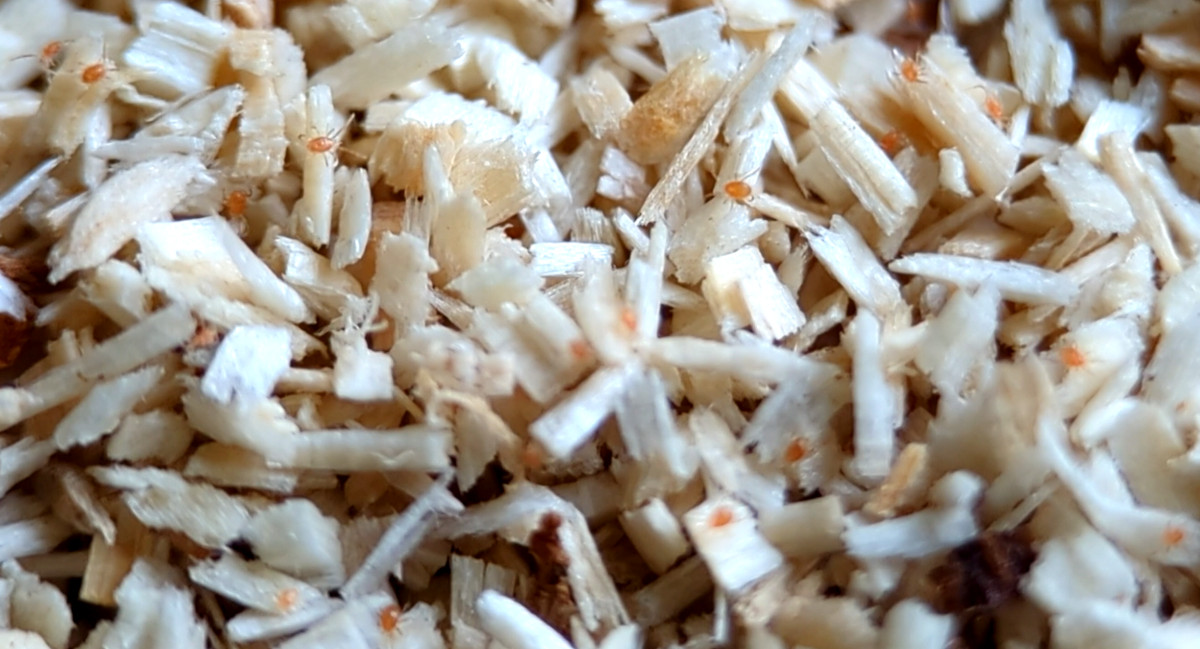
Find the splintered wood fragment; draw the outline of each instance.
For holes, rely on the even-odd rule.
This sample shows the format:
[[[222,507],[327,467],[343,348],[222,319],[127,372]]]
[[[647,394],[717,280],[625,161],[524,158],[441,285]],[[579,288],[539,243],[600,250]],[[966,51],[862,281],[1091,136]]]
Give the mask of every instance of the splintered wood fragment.
[[[576,106],[584,123],[595,137],[604,139],[617,132],[625,116],[633,106],[628,94],[616,76],[608,67],[596,62],[585,73],[574,78],[571,83]]]
[[[200,316],[229,328],[242,324],[280,324],[279,319],[289,322],[312,322],[316,317],[296,289],[285,283],[238,235],[228,220],[214,215],[203,218],[157,223],[143,227],[137,237],[144,274],[154,288],[187,305]],[[202,271],[190,260],[197,254],[203,254],[208,264]],[[240,306],[241,301],[249,302],[254,306]],[[258,316],[259,309],[268,312]]]
[[[656,574],[662,575],[681,557],[685,555],[690,548],[679,522],[661,499],[655,498],[641,508],[623,513],[620,520],[622,527],[639,553]]]
[[[359,261],[365,253],[371,233],[371,218],[372,204],[369,179],[365,169],[355,169],[343,189],[342,206],[338,216],[338,233],[331,256],[331,261],[335,269],[342,269]]]
[[[917,194],[884,150],[862,127],[836,98],[836,94],[818,70],[802,59],[791,69],[788,81],[783,88],[784,95],[797,106],[807,119],[821,151],[837,175],[870,213],[884,234],[893,234],[917,207]]]
[[[264,178],[273,176],[282,171],[288,142],[285,133],[284,115],[276,89],[272,81],[257,75],[245,80],[246,94],[238,124],[239,144],[235,157],[234,173],[240,178]]]
[[[1152,184],[1145,170],[1137,159],[1130,139],[1122,133],[1112,133],[1100,138],[1100,153],[1102,165],[1121,189],[1139,220],[1138,231],[1141,237],[1148,242],[1168,277],[1182,271],[1182,263],[1174,244],[1162,213],[1150,192]]]
[[[696,546],[697,552],[704,560],[712,573],[713,579],[718,585],[735,593],[744,591],[783,563],[783,556],[762,537],[752,512],[744,505],[727,497],[704,502],[684,515],[684,524]]]
[[[571,645],[554,629],[520,603],[493,590],[485,590],[476,601],[475,606],[482,628],[508,647],[516,649],[570,649]]]
[[[244,448],[217,443],[208,443],[197,448],[189,457],[183,472],[185,477],[200,478],[220,487],[246,488],[286,494],[294,492],[298,488],[327,488],[337,485],[336,477],[328,474],[315,473],[311,475],[299,471],[271,466],[262,456]]]
[[[122,73],[113,69],[112,62],[107,58],[103,41],[95,35],[77,39],[66,46],[61,68],[74,72],[50,77],[37,113],[29,121],[28,127],[24,131],[24,139],[33,151],[48,151],[57,156],[68,156],[74,153],[91,133],[92,121],[105,115],[107,101],[122,79]],[[19,163],[13,170],[20,169],[25,163]],[[26,164],[32,167],[33,159]]]
[[[321,599],[284,614],[272,613],[268,614],[252,610],[244,611],[228,621],[227,630],[230,641],[246,643],[269,640],[295,634],[308,628],[342,608],[344,604],[338,599]]]
[[[762,215],[780,222],[797,230],[803,231],[814,225],[826,227],[829,225],[829,217],[819,205],[798,205],[791,201],[787,201],[779,197],[763,192],[753,196],[751,200],[752,207]]]
[[[346,582],[341,591],[349,596],[371,592],[380,587],[386,579],[387,572],[413,551],[427,533],[431,530],[436,516],[461,512],[462,504],[445,490],[450,474],[447,475],[430,485],[424,493],[398,516],[360,567]]]
[[[877,516],[888,517],[895,515],[899,509],[912,507],[924,490],[928,488],[929,474],[927,445],[918,443],[909,443],[898,455],[890,473],[872,497],[864,507],[865,511]]]
[[[814,14],[807,14],[789,31],[773,54],[765,62],[761,72],[749,81],[731,109],[729,118],[724,127],[723,134],[725,139],[730,142],[746,134],[765,105],[769,103],[785,77],[810,47],[815,36],[818,19]]]
[[[68,465],[56,463],[38,473],[35,480],[36,487],[40,495],[51,504],[52,510],[61,518],[70,523],[78,530],[100,536],[99,540],[108,543],[115,543],[117,530],[114,522],[100,500],[94,486],[78,468]]]
[[[767,58],[760,55],[744,64],[725,84],[723,89],[682,149],[672,160],[666,171],[647,197],[637,220],[638,225],[652,224],[662,217],[678,195],[685,181],[712,145],[725,119],[732,109],[734,102],[745,86],[762,68]]]
[[[868,309],[859,313],[854,320],[849,335],[853,342],[854,447],[855,451],[851,467],[867,483],[878,483],[889,473],[895,452],[895,429],[897,405],[894,392],[888,384],[881,348],[882,327],[880,322]]]
[[[323,430],[306,432],[281,440],[280,449],[273,456],[278,463],[289,467],[345,472],[379,470],[400,470],[439,471],[448,467],[450,462],[449,454],[452,441],[448,431],[436,426],[414,425],[403,428],[390,430]]]
[[[1060,106],[1068,100],[1075,64],[1074,53],[1068,42],[1059,33],[1044,0],[1017,0],[1013,3],[1012,14],[1004,27],[1004,37],[1008,44],[1017,85],[1025,98],[1030,104],[1052,108]]]
[[[242,500],[210,485],[189,482],[177,473],[157,468],[139,469],[121,466],[93,466],[87,472],[103,485],[123,490],[121,501],[140,522],[148,527],[182,533],[201,547],[216,548],[234,539],[250,519],[250,511]]]
[[[439,20],[422,20],[406,26],[385,38],[355,51],[311,77],[309,81],[310,86],[325,84],[331,88],[333,104],[339,108],[363,108],[400,90],[406,85],[447,64],[462,54],[463,49],[457,34]]]
[[[687,59],[676,67],[631,106],[622,120],[618,136],[622,149],[635,161],[644,164],[660,164],[682,154],[681,148],[702,132],[700,126],[707,121],[714,111],[721,110],[720,97],[729,94],[728,83],[705,54]],[[715,128],[710,128],[711,134],[703,141],[706,148],[715,135]],[[724,117],[731,105],[725,105],[719,119]]]
[[[122,54],[123,61],[153,95],[174,98],[200,92],[207,88],[215,72],[232,30],[226,25],[185,5],[162,5],[139,6],[137,10],[141,33]]]
[[[983,107],[957,88],[945,71],[931,61],[925,60],[920,63],[913,63],[915,79],[910,80],[907,74],[902,74],[892,82],[915,116],[941,145],[956,148],[962,157],[971,183],[986,196],[999,197],[1013,178],[1021,152],[1003,130],[992,120]]]
[[[1151,34],[1142,34],[1137,52],[1139,57],[1147,66],[1166,72],[1191,72],[1200,71],[1200,36],[1192,28],[1177,29]]]
[[[630,364],[621,367],[603,369],[594,373],[569,396],[547,411],[529,426],[530,433],[554,458],[567,458],[585,442],[614,410],[617,402],[636,372],[636,365]]]
[[[6,524],[0,527],[0,561],[48,553],[73,533],[71,527],[54,516],[44,516],[38,518]]]
[[[0,427],[0,648],[337,649],[638,649],[643,646],[851,649],[926,649],[1007,639],[1020,647],[1188,646],[1200,623],[1191,613],[1200,538],[1200,37],[1198,0],[593,0],[305,0],[118,1],[0,0]]]
[[[1031,265],[1008,261],[996,261],[949,255],[920,253],[901,258],[888,265],[896,273],[921,275],[936,280],[964,287],[975,288],[990,282],[1007,299],[1033,304],[1061,305],[1069,303],[1078,292],[1078,288],[1068,276]]]
[[[658,625],[674,617],[713,589],[713,581],[702,557],[694,556],[685,560],[671,570],[632,595],[633,614],[636,621],[646,627]]]
[[[657,224],[652,229],[645,248],[634,251],[628,265],[626,273],[625,298],[631,307],[636,320],[636,332],[643,341],[657,337],[662,319],[661,307],[664,301],[664,274],[669,234],[665,224]]]
[[[1200,125],[1186,124],[1173,124],[1168,126],[1164,130],[1171,142],[1176,153],[1176,162],[1191,173],[1200,176]]]
[[[4,466],[4,471],[0,478],[0,495],[5,494],[16,485],[32,475],[39,469],[46,465],[57,450],[53,440],[38,440],[31,437],[26,437],[0,450],[0,465]]]
[[[824,367],[824,363],[798,356],[785,349],[775,347],[725,344],[720,342],[680,336],[654,340],[647,350],[655,360],[687,370],[716,372],[748,380],[776,383],[784,381],[798,373],[809,373]]]
[[[85,354],[67,364],[54,368],[25,387],[0,389],[0,428],[5,428],[81,395],[94,383],[106,377],[115,376],[128,371],[164,352],[182,344],[195,333],[195,322],[186,308],[179,305],[173,305],[157,312],[141,322],[96,346]]]
[[[787,557],[809,558],[844,548],[841,537],[846,525],[843,506],[837,496],[824,496],[816,499],[794,503],[760,515],[759,525],[764,536]]]
[[[898,282],[889,274],[855,228],[842,217],[835,216],[828,228],[813,226],[804,231],[813,253],[858,305],[872,309],[880,318],[887,318],[899,312],[902,307],[902,299]]]
[[[272,25],[274,17],[274,0],[222,0],[222,9],[238,26],[247,29],[261,29],[268,28]]]
[[[62,158],[55,157],[46,160],[30,171],[16,183],[6,189],[0,197],[0,222],[4,219],[33,194],[58,166],[62,162]]]
[[[115,606],[114,593],[138,556],[149,556],[155,544],[155,538],[128,510],[120,509],[115,518],[117,533],[113,542],[108,542],[101,538],[93,540],[89,548],[87,567],[84,573],[80,593],[81,601],[103,606]]]
[[[754,247],[745,247],[727,255],[715,258],[709,262],[702,289],[714,314],[725,326],[738,327],[749,325],[760,335],[771,340],[777,340],[794,332],[805,323],[804,316],[785,286],[781,283],[773,270],[767,265],[758,249]]]
[[[1170,86],[1169,97],[1180,109],[1192,112],[1200,112],[1200,79],[1195,75],[1177,77],[1172,81]]]
[[[226,553],[217,558],[193,564],[188,571],[189,578],[195,583],[243,605],[267,613],[288,613],[324,596],[319,590],[305,582],[272,569],[259,562],[246,561],[233,553]]]
[[[1134,227],[1135,218],[1128,202],[1110,176],[1102,173],[1081,153],[1073,149],[1067,149],[1060,157],[1058,163],[1045,165],[1043,171],[1047,188],[1066,210],[1068,216],[1076,226],[1106,234],[1127,232]]]
[[[530,251],[533,257],[532,267],[537,274],[543,277],[582,277],[589,265],[595,263],[612,265],[613,246],[599,243],[563,242],[561,243],[535,243],[530,246]]]
[[[333,109],[333,101],[329,86],[316,84],[308,90],[305,113],[307,125],[304,135],[303,194],[296,208],[298,223],[296,229],[304,235],[308,243],[318,248],[329,244],[332,225],[334,178],[341,135],[337,132],[336,115]]]
[[[90,392],[60,421],[53,434],[53,440],[59,450],[67,450],[73,447],[90,444],[116,429],[122,418],[158,384],[164,373],[162,366],[150,366],[93,386]]]
[[[121,247],[133,239],[141,223],[170,220],[172,210],[185,196],[189,185],[205,173],[204,164],[195,157],[169,156],[141,163],[115,175],[94,191],[90,199],[73,221],[67,236],[55,244],[48,258],[51,269],[49,280],[55,284],[76,271],[95,267],[118,251]]]

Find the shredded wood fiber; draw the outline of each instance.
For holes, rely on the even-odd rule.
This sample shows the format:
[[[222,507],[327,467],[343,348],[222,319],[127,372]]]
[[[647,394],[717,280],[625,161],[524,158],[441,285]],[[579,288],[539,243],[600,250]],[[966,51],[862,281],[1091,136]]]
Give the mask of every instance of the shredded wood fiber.
[[[1200,111],[1200,6],[1193,0],[402,0],[5,0],[0,6],[0,647],[28,648],[691,649],[1192,648],[1200,637]]]

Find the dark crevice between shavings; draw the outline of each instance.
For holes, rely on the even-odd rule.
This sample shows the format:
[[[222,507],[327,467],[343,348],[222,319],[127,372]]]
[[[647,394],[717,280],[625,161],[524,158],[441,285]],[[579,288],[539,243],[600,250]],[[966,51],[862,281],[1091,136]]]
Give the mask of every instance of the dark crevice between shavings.
[[[965,614],[969,617],[993,611],[1008,602],[1020,596],[1019,588],[1021,580],[1033,564],[1036,554],[1025,534],[1020,531],[986,532],[979,537],[952,550],[944,563],[932,569],[929,574],[929,580],[934,589],[931,605],[939,612],[945,614]]]
[[[556,512],[546,512],[541,518],[537,529],[530,535],[527,546],[535,562],[536,589],[531,600],[531,609],[551,626],[566,638],[570,638],[570,619],[577,609],[567,579],[570,557],[562,546],[559,531],[564,522],[560,514]]]

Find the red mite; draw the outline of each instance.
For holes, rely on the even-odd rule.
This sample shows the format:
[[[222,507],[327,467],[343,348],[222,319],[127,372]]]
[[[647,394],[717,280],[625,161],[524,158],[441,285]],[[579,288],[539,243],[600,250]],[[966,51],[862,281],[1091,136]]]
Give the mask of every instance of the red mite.
[[[790,463],[795,463],[805,458],[808,454],[808,448],[804,440],[798,438],[792,440],[785,449],[785,460]]]
[[[709,526],[715,528],[724,527],[732,522],[734,517],[733,512],[726,507],[722,506],[714,509],[709,518]]]
[[[881,148],[890,156],[895,155],[900,149],[903,143],[903,135],[897,130],[892,130],[882,136],[879,141]]]
[[[1004,110],[1003,107],[997,98],[989,94],[985,100],[984,105],[985,110],[994,122],[1003,122],[1005,118]]]
[[[382,630],[386,633],[391,633],[398,627],[401,615],[400,608],[393,604],[385,607],[379,612],[379,624]]]
[[[340,145],[342,136],[346,133],[352,122],[352,118],[351,121],[347,121],[342,127],[332,134],[319,135],[308,139],[305,145],[307,150],[311,153],[317,154],[334,152]]]
[[[276,595],[275,601],[277,608],[280,612],[290,612],[296,603],[298,598],[298,592],[293,588],[289,588],[281,591]]]
[[[225,205],[228,216],[233,217],[239,217],[244,215],[248,198],[245,192],[236,189],[227,196]]]
[[[62,51],[65,44],[61,41],[54,40],[49,42],[41,48],[40,54],[36,55],[41,65],[48,70],[53,67],[57,58]],[[26,54],[12,58],[13,61],[26,58],[35,58],[34,54]]]
[[[45,67],[50,67],[63,48],[63,42],[55,40],[46,44],[41,51],[40,60]]]
[[[103,63],[95,63],[84,68],[81,74],[81,78],[84,83],[90,84],[98,82],[106,76],[106,70]]]
[[[1072,345],[1064,346],[1060,351],[1060,358],[1064,365],[1071,369],[1079,368],[1085,365],[1087,360],[1084,354],[1076,347]]]
[[[326,153],[331,151],[337,146],[337,142],[332,137],[326,136],[317,136],[310,139],[306,146],[307,150],[312,153]]]
[[[724,191],[728,197],[739,201],[743,201],[751,197],[752,191],[751,185],[742,180],[735,180],[727,182],[724,186]]]
[[[627,330],[632,331],[637,328],[637,315],[630,307],[624,307],[620,314],[621,323],[625,326]]]
[[[577,360],[586,360],[591,354],[591,347],[585,340],[579,339],[571,341],[569,348],[571,355]]]

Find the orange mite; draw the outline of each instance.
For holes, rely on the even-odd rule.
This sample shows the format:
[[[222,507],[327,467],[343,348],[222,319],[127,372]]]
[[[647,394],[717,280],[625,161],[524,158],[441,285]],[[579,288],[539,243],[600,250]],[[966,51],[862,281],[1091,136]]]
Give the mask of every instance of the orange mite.
[[[743,201],[751,197],[752,189],[749,184],[742,180],[735,180],[725,183],[723,190],[729,198],[739,201]]]
[[[808,449],[806,444],[803,439],[796,438],[789,443],[785,450],[785,460],[790,463],[795,463],[805,458],[808,454]]]
[[[628,330],[632,331],[636,329],[637,325],[637,316],[631,308],[626,307],[621,310],[620,318],[622,323]]]
[[[1182,543],[1185,537],[1184,531],[1177,526],[1171,525],[1166,528],[1163,533],[1163,543],[1169,547],[1174,547]]]
[[[87,84],[93,84],[100,81],[106,77],[108,70],[106,62],[98,62],[89,65],[84,68],[81,73],[81,80]]]
[[[897,130],[892,130],[882,136],[879,141],[881,148],[890,156],[895,155],[900,149],[903,143],[903,135]]]
[[[715,528],[723,527],[731,523],[734,517],[733,513],[728,507],[717,507],[710,516],[709,521],[710,527]]]
[[[1085,365],[1087,360],[1083,353],[1077,347],[1069,345],[1062,348],[1059,352],[1061,361],[1069,368],[1079,368]]]
[[[996,97],[988,95],[984,103],[985,110],[994,122],[1002,122],[1005,118],[1003,107]]]
[[[50,67],[63,48],[63,43],[60,41],[51,41],[44,46],[41,52],[40,59],[43,65],[47,67]]]
[[[900,74],[907,82],[917,82],[919,79],[919,67],[916,61],[911,58],[905,58],[900,65]]]
[[[202,323],[198,325],[195,332],[186,345],[189,349],[210,347],[218,342],[219,337],[219,333],[217,329]]]
[[[393,604],[385,607],[379,612],[379,624],[382,630],[386,633],[391,633],[398,627],[401,615],[401,609],[397,606]]]
[[[297,589],[289,588],[280,591],[276,596],[275,601],[277,609],[282,612],[290,611],[296,604],[298,597]]]
[[[37,57],[42,66],[46,68],[52,68],[55,60],[61,52],[64,46],[63,41],[55,41],[51,41],[44,45],[40,53]],[[32,58],[36,55],[26,54],[11,59],[16,60],[26,58]]]
[[[226,210],[229,216],[234,217],[239,217],[244,215],[248,198],[245,192],[239,190],[235,190],[229,194],[226,200]]]
[[[332,137],[326,136],[317,136],[310,139],[306,146],[307,150],[312,153],[326,153],[331,151],[337,146],[337,142]]]
[[[583,360],[587,358],[591,355],[591,349],[589,345],[585,340],[579,339],[574,339],[569,346],[571,355],[578,360]]]
[[[352,119],[345,123],[342,127],[332,134],[314,136],[307,141],[306,147],[309,152],[317,154],[334,152],[340,145],[340,140],[350,126],[353,120]]]

